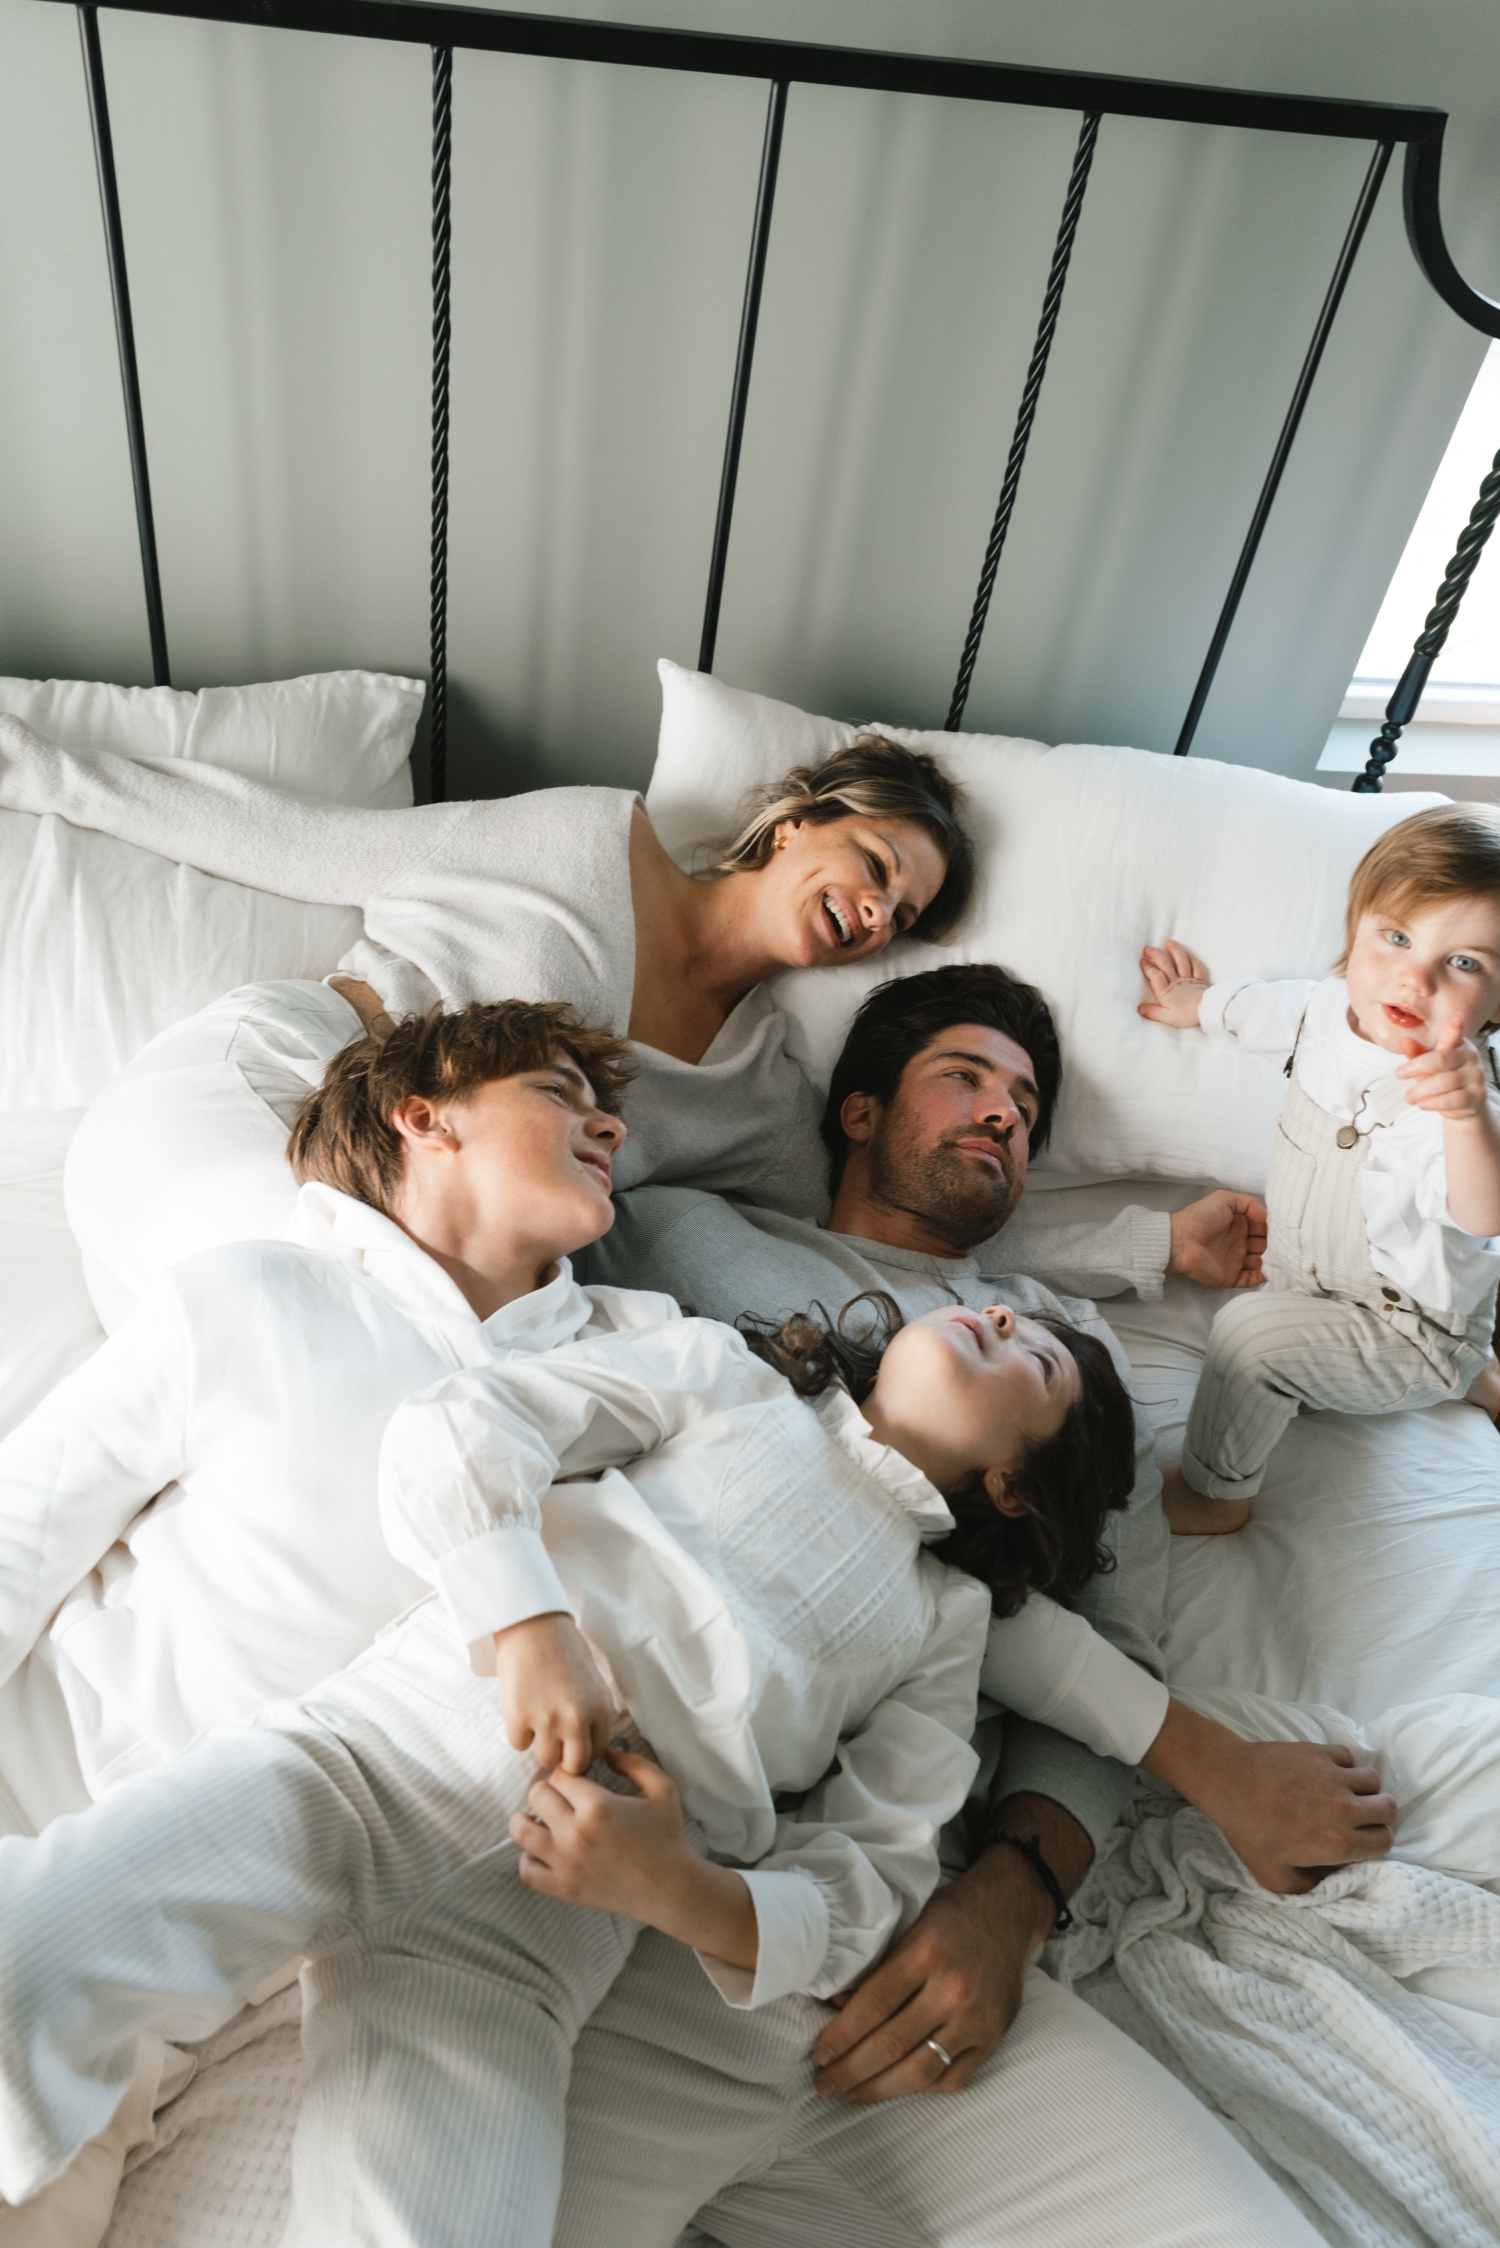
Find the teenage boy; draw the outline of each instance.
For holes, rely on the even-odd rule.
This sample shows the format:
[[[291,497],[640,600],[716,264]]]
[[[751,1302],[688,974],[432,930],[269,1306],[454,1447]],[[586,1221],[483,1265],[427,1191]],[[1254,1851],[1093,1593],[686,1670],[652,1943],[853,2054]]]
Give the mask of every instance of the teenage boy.
[[[304,1691],[357,1654],[428,1587],[389,1553],[376,1510],[376,1472],[382,1430],[401,1400],[448,1373],[648,1321],[660,1313],[649,1298],[576,1283],[567,1259],[611,1225],[610,1162],[626,1134],[617,1112],[628,1075],[625,1042],[585,1025],[566,1006],[504,1002],[408,1019],[383,1042],[359,1038],[336,1058],[300,1116],[291,1148],[302,1191],[291,1239],[222,1246],[173,1269],[91,1359],[61,1384],[0,1446],[0,1829],[28,1833],[183,1748],[203,1728],[245,1718],[267,1700]]]

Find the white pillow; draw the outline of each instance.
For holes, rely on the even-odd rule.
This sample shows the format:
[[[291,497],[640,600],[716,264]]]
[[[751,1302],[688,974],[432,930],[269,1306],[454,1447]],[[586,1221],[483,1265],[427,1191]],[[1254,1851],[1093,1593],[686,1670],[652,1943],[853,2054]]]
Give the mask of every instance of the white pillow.
[[[409,755],[426,688],[418,681],[360,671],[341,671],[270,683],[187,692],[164,688],[127,688],[95,681],[0,679],[0,711],[22,720],[43,738],[66,748],[106,751],[138,759],[189,758],[325,801],[376,808],[409,806],[413,800]]]
[[[0,812],[0,1026],[0,1110],[67,1109],[86,1105],[157,1033],[246,982],[322,977],[362,934],[361,915],[346,907],[303,904],[223,881],[57,818]],[[182,694],[166,689],[124,689],[86,682],[0,680],[0,706],[63,746],[104,750],[135,757],[189,757],[321,799],[377,807],[411,803],[409,752],[424,692],[419,682],[360,672],[344,672],[260,686]]]
[[[879,982],[957,961],[998,961],[1041,989],[1055,1012],[1064,1059],[1064,1090],[1038,1180],[1156,1175],[1260,1188],[1286,1081],[1273,1065],[1142,1021],[1141,947],[1175,935],[1202,956],[1215,976],[1245,973],[1271,978],[1325,974],[1341,949],[1345,895],[1352,868],[1381,831],[1439,797],[1355,797],[1246,768],[1122,749],[881,727],[894,741],[937,753],[965,789],[982,871],[980,896],[958,940],[940,946],[901,941],[869,964],[787,973],[771,986],[789,1021],[788,1048],[816,1082],[825,1086],[855,1007]],[[691,838],[720,843],[737,830],[747,788],[772,784],[791,763],[816,761],[853,736],[853,727],[746,694],[663,661],[664,706],[658,760],[645,802],[669,850],[689,864]]]

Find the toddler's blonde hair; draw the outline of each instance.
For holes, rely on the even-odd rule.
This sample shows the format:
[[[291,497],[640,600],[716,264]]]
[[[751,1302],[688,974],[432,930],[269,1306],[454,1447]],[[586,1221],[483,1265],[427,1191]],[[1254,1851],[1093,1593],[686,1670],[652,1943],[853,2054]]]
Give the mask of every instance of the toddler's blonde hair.
[[[1361,859],[1351,881],[1346,914],[1346,948],[1335,964],[1335,973],[1345,970],[1359,923],[1365,915],[1385,908],[1399,918],[1449,900],[1472,897],[1500,901],[1500,806],[1480,803],[1455,803],[1429,808],[1391,827]]]

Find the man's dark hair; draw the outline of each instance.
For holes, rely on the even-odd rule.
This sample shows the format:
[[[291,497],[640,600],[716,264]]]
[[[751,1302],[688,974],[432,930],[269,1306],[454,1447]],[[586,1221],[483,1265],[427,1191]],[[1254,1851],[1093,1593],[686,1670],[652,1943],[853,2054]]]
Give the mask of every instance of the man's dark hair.
[[[830,1192],[837,1193],[849,1149],[840,1120],[843,1103],[852,1092],[864,1092],[884,1107],[894,1098],[908,1063],[943,1031],[966,1022],[986,1026],[1013,1040],[1029,1057],[1038,1094],[1038,1114],[1028,1140],[1033,1155],[1047,1143],[1061,1081],[1060,1049],[1051,1012],[1039,992],[996,964],[956,964],[882,984],[869,995],[854,1018],[834,1069],[820,1129],[830,1157]]]

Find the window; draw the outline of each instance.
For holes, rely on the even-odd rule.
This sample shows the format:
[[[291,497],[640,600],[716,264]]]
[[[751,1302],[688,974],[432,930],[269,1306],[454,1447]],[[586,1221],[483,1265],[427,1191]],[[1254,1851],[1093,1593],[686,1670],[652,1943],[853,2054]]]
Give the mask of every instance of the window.
[[[1318,779],[1344,789],[1361,769],[1390,695],[1404,668],[1481,484],[1500,448],[1500,343],[1491,345],[1387,592],[1319,765]],[[1500,533],[1498,528],[1484,552],[1428,685],[1417,718],[1402,736],[1396,761],[1387,773],[1386,789],[1437,789],[1445,793],[1500,801]]]

